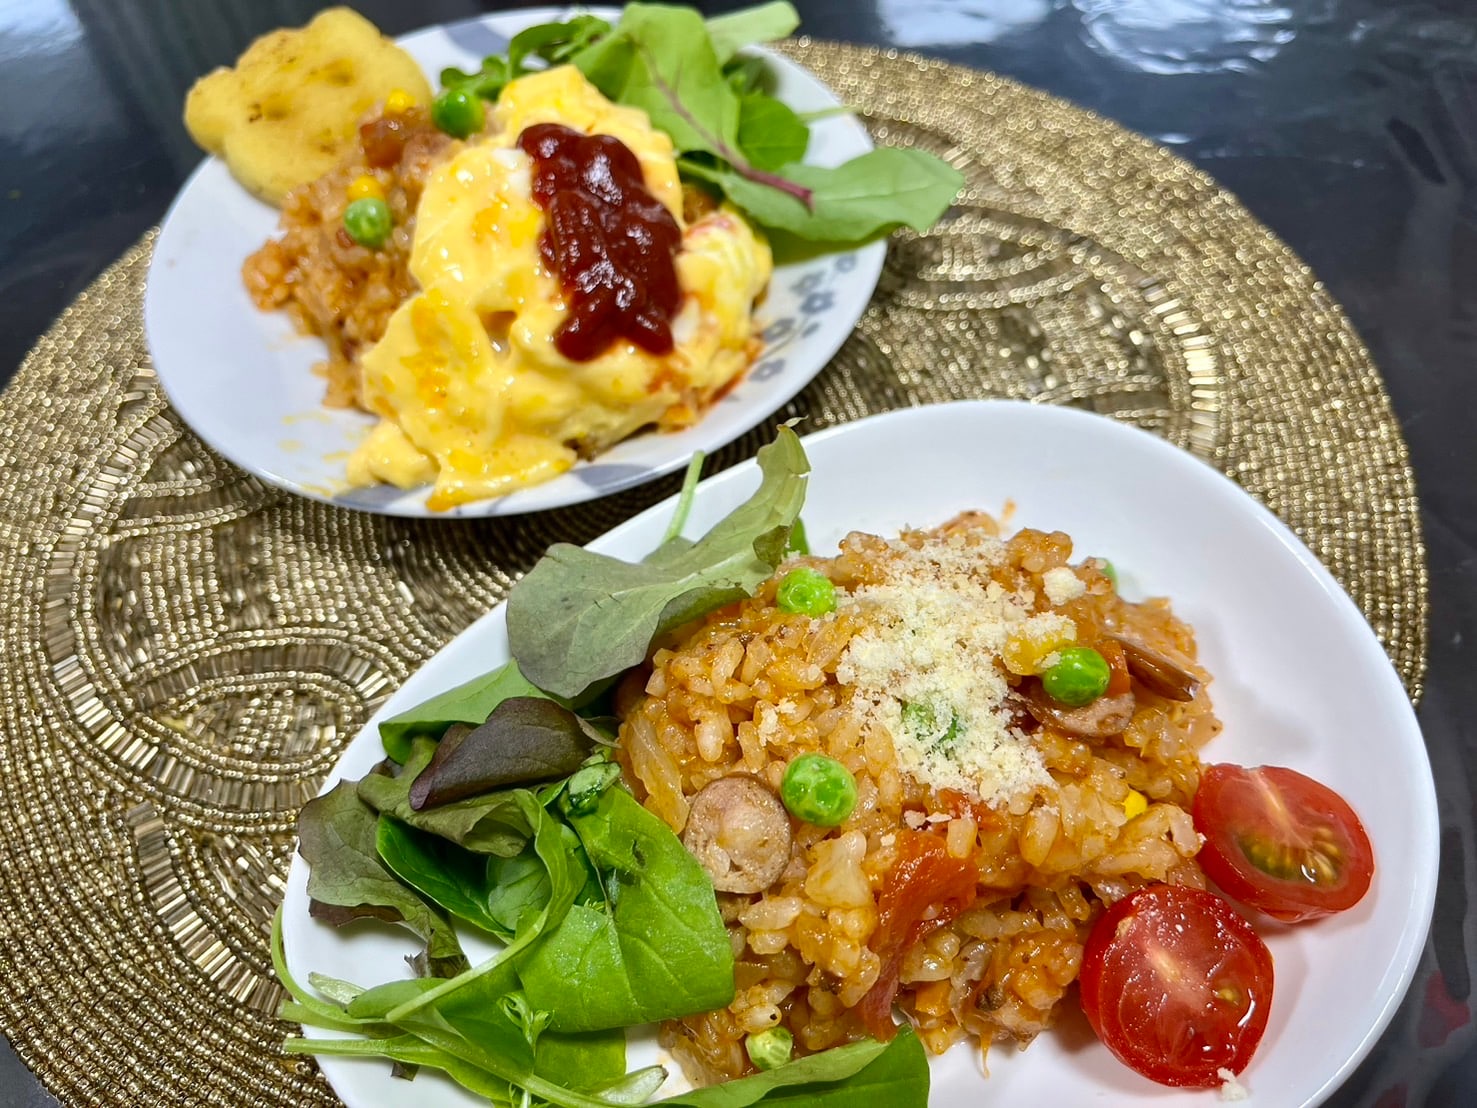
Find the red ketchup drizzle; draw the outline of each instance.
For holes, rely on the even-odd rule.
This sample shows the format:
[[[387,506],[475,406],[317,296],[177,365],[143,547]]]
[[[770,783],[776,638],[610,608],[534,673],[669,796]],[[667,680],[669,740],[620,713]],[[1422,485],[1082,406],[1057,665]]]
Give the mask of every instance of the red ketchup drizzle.
[[[517,143],[534,161],[532,196],[548,216],[540,244],[543,258],[556,274],[571,308],[554,337],[559,352],[574,361],[590,360],[621,338],[657,355],[673,348],[670,321],[681,300],[674,260],[683,235],[671,212],[646,188],[638,159],[621,141],[610,135],[587,135],[559,124],[545,123],[526,128]]]

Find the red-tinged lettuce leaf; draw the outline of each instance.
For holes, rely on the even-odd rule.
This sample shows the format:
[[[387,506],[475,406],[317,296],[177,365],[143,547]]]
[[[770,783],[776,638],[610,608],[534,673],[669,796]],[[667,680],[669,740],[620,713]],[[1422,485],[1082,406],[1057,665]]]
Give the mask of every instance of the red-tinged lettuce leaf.
[[[747,595],[771,575],[783,556],[789,533],[803,502],[809,464],[796,434],[782,427],[775,440],[756,455],[762,478],[758,491],[694,543],[666,543],[641,563],[629,563],[567,544],[556,544],[511,591],[506,609],[510,649],[523,673],[538,686],[567,699],[642,662],[653,640],[661,633]]]
[[[890,1044],[867,1040],[827,1050],[748,1077],[678,1095],[656,1102],[676,1108],[748,1108],[752,1105],[777,1106],[849,1105],[920,1106],[927,1105],[931,1074],[923,1046],[909,1025],[904,1024]]]
[[[484,723],[474,728],[456,724],[448,729],[428,766],[416,777],[407,794],[411,805],[417,812],[501,788],[552,781],[572,775],[598,746],[591,727],[568,709],[543,697],[513,696],[498,703]]]
[[[393,876],[381,863],[376,847],[376,813],[358,798],[355,782],[341,782],[329,792],[306,804],[299,818],[300,852],[311,868],[307,888],[312,916],[338,926],[362,917],[403,924],[426,942],[426,966],[431,976],[451,977],[467,969],[467,962],[448,919]]]
[[[411,807],[408,794],[412,783],[431,760],[436,748],[435,741],[422,737],[414,740],[405,766],[396,774],[371,774],[358,782],[358,797],[375,812],[391,816],[413,827],[440,836],[477,853],[512,858],[522,852],[534,832],[522,790],[510,789],[471,798],[423,811]]]
[[[509,663],[438,695],[381,723],[379,729],[388,757],[403,765],[408,759],[412,741],[418,737],[439,738],[452,723],[463,723],[473,726],[481,725],[502,701],[514,697],[548,697],[545,693],[527,680],[514,662]]]

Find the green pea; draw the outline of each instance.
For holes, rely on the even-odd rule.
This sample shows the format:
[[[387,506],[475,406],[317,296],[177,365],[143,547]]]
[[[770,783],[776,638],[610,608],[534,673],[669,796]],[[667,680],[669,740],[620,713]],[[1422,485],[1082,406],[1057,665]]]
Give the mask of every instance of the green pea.
[[[937,749],[947,753],[953,749],[960,735],[962,728],[956,713],[946,705],[942,707],[927,701],[910,701],[902,707],[902,722],[911,734],[929,749]]]
[[[800,567],[788,573],[779,583],[776,594],[776,601],[781,611],[817,617],[835,610],[835,586],[827,577],[815,570],[807,567]]]
[[[356,243],[370,249],[377,249],[382,246],[390,234],[393,224],[389,206],[384,200],[374,197],[366,197],[351,202],[345,210],[343,220],[346,231]]]
[[[818,753],[802,754],[790,763],[783,778],[780,791],[781,800],[790,813],[803,821],[822,827],[837,827],[852,813],[857,801],[857,788],[854,776],[839,761]]]
[[[793,1051],[793,1035],[787,1028],[781,1026],[771,1028],[746,1036],[745,1047],[750,1059],[757,1068],[763,1071],[774,1069],[790,1061]]]
[[[1070,647],[1059,651],[1059,660],[1041,675],[1042,684],[1048,694],[1058,702],[1071,707],[1080,707],[1091,703],[1103,695],[1111,678],[1111,667],[1100,653],[1088,647]]]
[[[481,99],[473,92],[463,87],[446,88],[433,99],[431,110],[432,120],[436,127],[455,138],[464,138],[483,127],[485,114]]]

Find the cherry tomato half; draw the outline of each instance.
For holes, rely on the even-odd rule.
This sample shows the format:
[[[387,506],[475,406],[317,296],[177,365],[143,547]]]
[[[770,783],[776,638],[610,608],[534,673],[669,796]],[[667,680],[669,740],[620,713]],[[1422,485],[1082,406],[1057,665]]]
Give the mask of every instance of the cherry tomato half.
[[[1274,987],[1271,954],[1246,920],[1228,902],[1212,893],[1187,887],[1159,884],[1147,886],[1114,904],[1094,926],[1085,946],[1079,981],[1082,1007],[1098,1036],[1121,1061],[1145,1077],[1170,1086],[1213,1087],[1222,1083],[1221,1069],[1240,1074],[1250,1060],[1267,1024]]]
[[[1280,767],[1247,768],[1223,764],[1206,768],[1193,804],[1194,824],[1206,841],[1198,857],[1206,874],[1232,898],[1281,920],[1295,922],[1346,910],[1360,900],[1369,887],[1374,867],[1372,846],[1356,814],[1337,792],[1297,772]]]

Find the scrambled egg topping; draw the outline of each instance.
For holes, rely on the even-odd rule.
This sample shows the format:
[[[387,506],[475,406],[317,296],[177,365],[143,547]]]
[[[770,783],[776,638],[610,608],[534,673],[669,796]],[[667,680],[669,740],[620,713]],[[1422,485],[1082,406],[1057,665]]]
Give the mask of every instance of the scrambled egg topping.
[[[388,482],[404,488],[435,482],[428,504],[436,511],[548,480],[570,468],[579,456],[591,454],[652,423],[672,429],[695,421],[703,405],[746,368],[754,343],[751,307],[769,281],[773,265],[768,245],[735,212],[722,208],[689,225],[682,222],[682,194],[670,137],[652,127],[643,112],[611,104],[574,67],[564,66],[520,78],[507,86],[493,111],[494,131],[433,170],[419,204],[410,269],[423,291],[398,307],[381,341],[362,357],[364,403],[382,419],[349,461],[349,480],[356,484]],[[618,138],[638,157],[648,189],[675,215],[685,234],[676,262],[684,302],[672,322],[674,350],[659,357],[621,340],[590,361],[574,362],[559,354],[553,338],[567,311],[557,279],[539,256],[544,214],[531,196],[531,159],[514,145],[525,127],[543,121]]]

